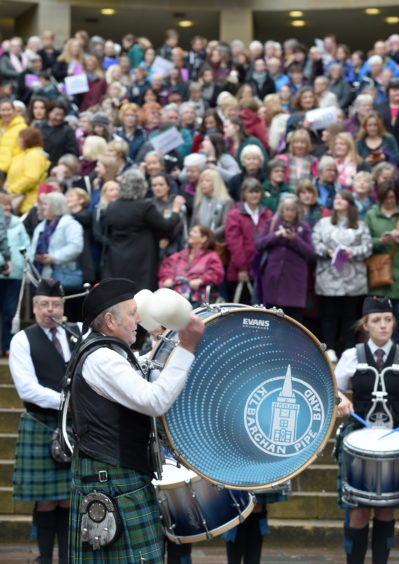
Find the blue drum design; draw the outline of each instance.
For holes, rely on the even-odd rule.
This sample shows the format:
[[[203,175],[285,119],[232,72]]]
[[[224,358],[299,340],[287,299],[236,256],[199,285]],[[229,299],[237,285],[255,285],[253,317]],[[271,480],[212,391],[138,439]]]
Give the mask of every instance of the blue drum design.
[[[337,392],[332,369],[317,339],[300,324],[276,311],[233,304],[225,304],[217,307],[201,308],[195,312],[204,319],[207,329],[196,350],[196,358],[190,370],[187,383],[177,401],[163,418],[164,429],[173,455],[200,475],[217,484],[223,484],[227,488],[252,490],[268,488],[290,479],[310,464],[323,448],[332,430],[336,413],[335,400]],[[162,341],[155,350],[151,358],[164,365],[174,350],[168,341]],[[164,336],[173,341],[177,339],[176,332],[168,331]]]

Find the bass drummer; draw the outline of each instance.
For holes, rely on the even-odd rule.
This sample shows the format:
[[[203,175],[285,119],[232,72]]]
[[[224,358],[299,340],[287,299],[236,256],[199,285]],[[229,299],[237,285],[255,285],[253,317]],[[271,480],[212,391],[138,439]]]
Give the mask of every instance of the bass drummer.
[[[393,313],[391,301],[387,298],[367,297],[363,305],[363,316],[357,323],[357,327],[366,333],[367,340],[365,344],[346,350],[337,364],[335,371],[341,402],[338,407],[338,416],[348,416],[353,412],[365,420],[372,406],[372,394],[375,381],[375,372],[359,370],[358,365],[365,363],[381,372],[383,368],[397,363],[398,347],[392,339],[396,323]],[[387,564],[394,537],[394,507],[368,507],[360,504],[356,507],[349,507],[340,496],[339,505],[346,510],[344,547],[347,554],[347,564],[362,564],[365,558],[368,542],[369,521],[372,509],[374,509],[374,517],[371,543],[373,564]],[[399,426],[399,394],[398,375],[390,371],[384,376],[387,392],[388,408],[393,417],[393,427]],[[338,453],[340,465],[340,480],[342,484],[342,462],[343,456],[341,439],[338,446]],[[351,422],[346,425],[344,435],[361,426]],[[351,380],[353,403],[344,394],[349,384]]]
[[[137,325],[141,321],[134,298],[136,288],[134,282],[121,278],[110,278],[99,283],[88,293],[83,305],[84,324],[93,330],[80,346],[74,357],[75,369],[72,380],[71,399],[73,428],[77,439],[77,447],[73,461],[70,532],[70,562],[103,562],[163,564],[163,536],[154,489],[151,483],[153,472],[148,450],[150,431],[150,417],[164,414],[172,405],[184,387],[188,371],[194,359],[194,350],[204,331],[204,325],[198,316],[192,315],[187,326],[179,332],[179,343],[171,360],[154,382],[149,382],[141,377],[129,347],[135,342]]]

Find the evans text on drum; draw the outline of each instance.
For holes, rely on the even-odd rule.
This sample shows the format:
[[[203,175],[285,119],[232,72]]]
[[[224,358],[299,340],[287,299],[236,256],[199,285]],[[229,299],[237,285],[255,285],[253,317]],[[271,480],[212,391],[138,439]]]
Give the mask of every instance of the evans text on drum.
[[[237,304],[220,304],[197,309],[195,313],[203,319],[206,326],[205,334],[197,345],[194,362],[189,372],[186,385],[175,403],[163,418],[164,432],[173,456],[198,474],[217,484],[223,484],[228,488],[254,490],[273,487],[292,478],[307,467],[322,450],[332,430],[336,414],[335,400],[337,392],[331,366],[318,340],[302,325],[277,311]],[[173,353],[178,334],[173,331],[166,331],[163,339],[153,351],[151,359],[164,366]]]
[[[386,437],[381,438],[390,431],[386,428],[376,428],[356,430],[345,436],[343,441],[344,463],[344,477],[342,489],[342,499],[350,505],[387,506],[399,504],[399,448],[398,435],[395,433]]]

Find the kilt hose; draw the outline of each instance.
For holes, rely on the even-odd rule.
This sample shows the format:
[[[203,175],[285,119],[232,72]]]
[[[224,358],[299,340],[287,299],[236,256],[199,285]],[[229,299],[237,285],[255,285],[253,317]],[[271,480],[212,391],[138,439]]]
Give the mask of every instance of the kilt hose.
[[[59,464],[53,460],[50,450],[52,434],[58,424],[58,417],[54,415],[33,414],[33,416],[26,412],[21,417],[18,432],[15,456],[16,460],[13,473],[13,500],[20,501],[58,500],[70,498],[71,476],[70,465]]]
[[[72,463],[72,487],[69,532],[69,559],[75,564],[85,564],[91,562],[98,564],[103,564],[111,562],[141,564],[163,564],[163,535],[155,492],[149,477],[130,469],[117,467],[91,459],[75,456]],[[123,524],[123,530],[121,536],[111,545],[102,549],[94,551],[88,543],[82,543],[80,530],[81,518],[79,511],[82,498],[94,490],[101,491],[113,497],[117,503]],[[81,478],[95,474],[102,470],[106,470],[108,475],[107,482],[93,481],[89,483],[82,483]]]

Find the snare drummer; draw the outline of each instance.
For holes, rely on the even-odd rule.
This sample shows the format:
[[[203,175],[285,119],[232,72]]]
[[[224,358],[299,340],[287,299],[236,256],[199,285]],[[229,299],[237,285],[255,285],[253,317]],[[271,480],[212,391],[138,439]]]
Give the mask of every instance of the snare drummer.
[[[348,564],[363,564],[367,550],[369,522],[372,508],[374,511],[374,516],[372,536],[372,564],[383,564],[387,563],[394,536],[394,509],[390,507],[368,507],[359,505],[355,508],[350,508],[340,499],[340,506],[347,509],[347,516],[345,524],[345,546]],[[364,346],[367,364],[376,368],[380,371],[384,368],[393,364],[397,347],[392,339],[396,323],[393,313],[391,301],[387,298],[367,297],[363,305],[363,316],[356,325],[367,334],[368,339]],[[352,410],[365,420],[371,407],[371,396],[375,380],[374,373],[358,370],[359,361],[358,356],[361,352],[354,347],[345,351],[337,365],[335,371],[341,402],[338,407],[338,415],[347,416]],[[394,427],[399,426],[399,393],[398,376],[390,372],[385,375],[385,382],[388,394],[388,408],[393,416]],[[353,396],[353,404],[343,393],[348,387],[350,380]],[[347,433],[361,425],[349,423],[345,432]]]
[[[153,471],[148,455],[150,428],[150,416],[157,416],[166,412],[177,398],[185,384],[187,373],[194,359],[193,351],[204,331],[204,323],[194,314],[185,329],[179,332],[179,344],[166,368],[151,382],[145,381],[134,367],[134,359],[127,348],[135,342],[137,324],[141,320],[134,300],[135,284],[128,279],[115,278],[101,281],[88,293],[83,306],[84,323],[93,329],[78,351],[91,341],[98,344],[78,363],[73,376],[71,398],[73,427],[77,437],[78,450],[73,461],[70,533],[70,562],[104,562],[161,564],[163,560],[163,536],[154,489],[151,483]],[[121,346],[104,343],[104,337],[114,337]],[[100,526],[104,541],[98,546],[97,532]],[[101,506],[101,493],[105,494],[109,500],[106,506]],[[110,519],[110,525],[100,525],[106,519]],[[95,495],[97,505],[89,505]]]

